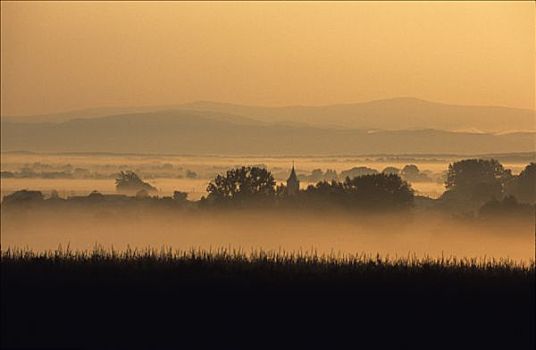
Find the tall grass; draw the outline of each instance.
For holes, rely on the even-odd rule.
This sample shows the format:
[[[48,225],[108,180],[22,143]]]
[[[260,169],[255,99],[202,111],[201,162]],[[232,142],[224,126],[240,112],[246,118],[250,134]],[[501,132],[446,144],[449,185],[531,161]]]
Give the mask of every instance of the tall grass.
[[[535,264],[533,260],[527,263],[506,259],[442,257],[436,258],[411,255],[400,257],[360,254],[318,254],[314,251],[255,250],[249,251],[231,248],[176,250],[170,248],[117,250],[95,246],[93,250],[83,251],[67,248],[38,252],[27,249],[10,248],[1,251],[1,348],[102,348],[105,343],[111,348],[174,348],[189,341],[196,344],[207,336],[218,343],[232,335],[249,335],[256,339],[271,339],[279,329],[286,329],[299,338],[301,344],[313,334],[324,334],[330,343],[344,335],[355,344],[365,344],[364,348],[401,348],[400,339],[410,336],[429,347],[439,340],[451,342],[450,348],[473,348],[534,349],[534,294]],[[295,333],[298,326],[304,328],[306,333]],[[379,339],[390,346],[378,346]]]
[[[270,266],[274,268],[280,268],[300,270],[319,271],[347,270],[351,271],[366,270],[411,270],[473,272],[513,272],[523,274],[534,274],[536,265],[534,259],[528,261],[521,261],[504,258],[483,257],[475,258],[449,256],[435,257],[426,256],[422,257],[412,254],[405,256],[385,256],[365,254],[345,254],[341,253],[319,254],[314,250],[287,251],[283,250],[254,250],[246,251],[240,248],[224,247],[212,249],[193,249],[185,250],[163,247],[159,249],[151,248],[129,248],[122,250],[118,250],[97,245],[91,250],[73,250],[69,247],[37,252],[26,248],[10,248],[1,251],[0,257],[2,264],[23,264],[44,262],[55,265],[70,264],[92,264],[121,265],[129,264],[160,265],[164,266],[197,264],[212,265],[247,266]]]

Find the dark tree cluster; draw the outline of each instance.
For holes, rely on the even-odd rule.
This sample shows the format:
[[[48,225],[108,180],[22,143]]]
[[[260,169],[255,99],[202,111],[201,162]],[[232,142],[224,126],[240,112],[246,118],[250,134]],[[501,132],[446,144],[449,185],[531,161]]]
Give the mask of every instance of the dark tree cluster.
[[[298,177],[300,181],[314,182],[339,180],[338,179],[338,175],[335,169],[327,169],[325,173],[320,169],[313,169],[310,175],[299,175]]]
[[[360,176],[371,175],[378,174],[378,170],[362,166],[360,167],[355,167],[351,169],[347,170],[341,172],[339,176],[342,179],[359,177]]]
[[[413,192],[409,184],[396,175],[381,174],[365,175],[352,178],[347,177],[344,182],[332,181],[321,181],[314,185],[310,185],[306,190],[301,190],[294,196],[289,196],[284,185],[277,186],[273,177],[269,171],[263,168],[251,167],[242,167],[227,171],[225,175],[218,175],[207,187],[208,196],[205,202],[217,205],[231,205],[236,206],[258,204],[270,204],[283,206],[287,204],[302,208],[313,207],[336,207],[385,209],[402,208],[409,207],[413,200]]]
[[[536,163],[532,162],[524,168],[518,176],[514,176],[510,181],[505,184],[505,191],[509,194],[516,197],[520,201],[526,203],[536,203]]]
[[[131,171],[121,171],[118,175],[116,179],[116,188],[119,193],[140,195],[141,196],[146,196],[151,193],[157,192],[157,189],[148,183],[143,181],[137,174]]]
[[[489,160],[479,159],[469,159],[459,161],[449,165],[445,187],[449,190],[464,194],[475,199],[485,199],[489,195],[500,196],[502,192],[502,186],[507,180],[511,179],[512,175],[510,170],[504,168],[498,161],[493,159]]]
[[[414,164],[411,164],[407,165],[401,170],[399,174],[404,180],[412,182],[429,182],[433,180],[425,173],[421,172],[419,168],[415,165]]]
[[[450,164],[445,185],[448,190],[437,200],[420,196],[416,198],[409,183],[392,169],[379,173],[350,177],[341,182],[336,180],[329,181],[323,180],[298,191],[289,191],[284,183],[277,185],[271,172],[262,167],[242,167],[228,170],[225,174],[218,175],[209,184],[207,188],[208,195],[198,202],[189,201],[185,192],[175,191],[172,197],[150,196],[157,190],[131,171],[121,172],[116,180],[117,189],[121,194],[102,194],[94,192],[87,196],[74,196],[64,199],[54,191],[47,200],[40,191],[18,191],[4,197],[2,203],[2,207],[76,205],[145,206],[177,208],[249,208],[268,207],[284,209],[333,209],[338,211],[345,210],[397,210],[416,206],[420,208],[446,210],[453,213],[460,213],[472,217],[476,215],[489,217],[503,213],[509,215],[515,212],[523,213],[528,218],[536,205],[536,163],[531,163],[518,175],[514,175],[496,160],[468,159]],[[427,202],[426,206],[422,205],[424,198]]]
[[[468,159],[450,163],[445,184],[447,191],[440,197],[439,206],[449,208],[457,212],[462,212],[471,216],[477,215],[483,218],[493,218],[501,215],[532,218],[534,214],[536,199],[536,163],[529,163],[519,175],[513,175],[510,169],[505,169],[501,163],[493,159],[488,160],[482,159]]]
[[[354,208],[365,209],[386,209],[407,208],[411,206],[414,198],[414,194],[409,184],[401,179],[400,176],[393,174],[373,174],[371,175],[365,175],[352,178],[347,177],[344,182],[320,182],[315,185],[311,185],[304,191],[300,194],[303,203],[318,206],[344,206],[350,209]]]
[[[243,167],[232,169],[227,171],[225,175],[217,175],[215,179],[209,183],[207,190],[208,194],[207,201],[218,204],[251,204],[269,201],[275,197],[275,187],[276,183],[271,173],[267,169],[256,167]]]
[[[460,199],[477,203],[481,203],[493,200],[500,200],[507,196],[514,196],[517,200],[527,203],[534,203],[536,199],[536,163],[531,163],[517,176],[513,175],[509,169],[505,169],[501,163],[493,159],[489,160],[479,159],[469,159],[459,161],[449,165],[449,167],[445,184],[447,190],[443,196],[444,199]]]
[[[12,204],[22,204],[36,202],[40,202],[44,200],[44,196],[43,196],[42,192],[38,191],[23,190],[19,190],[3,197],[2,203],[7,205]]]

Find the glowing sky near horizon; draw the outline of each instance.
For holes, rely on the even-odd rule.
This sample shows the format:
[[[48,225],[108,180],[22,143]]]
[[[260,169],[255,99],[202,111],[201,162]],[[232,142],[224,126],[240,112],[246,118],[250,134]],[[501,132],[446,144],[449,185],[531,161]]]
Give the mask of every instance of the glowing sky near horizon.
[[[534,109],[535,82],[535,4],[528,2],[355,3],[296,2],[292,3],[218,3],[168,2],[162,3],[30,2],[9,2],[1,1],[1,115],[41,114],[76,109],[110,106],[167,105],[202,100],[261,105],[312,105],[355,102],[402,96],[409,96],[448,103],[478,105],[498,105]]]

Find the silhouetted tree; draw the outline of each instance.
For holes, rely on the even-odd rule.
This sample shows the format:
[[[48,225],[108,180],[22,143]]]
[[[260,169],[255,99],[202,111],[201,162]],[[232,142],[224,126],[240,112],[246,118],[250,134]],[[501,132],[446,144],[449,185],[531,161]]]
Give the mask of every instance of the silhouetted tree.
[[[420,172],[417,166],[413,164],[411,164],[403,167],[403,168],[401,171],[401,176],[409,178],[413,177],[418,176]]]
[[[401,170],[395,167],[389,166],[382,170],[383,175],[384,174],[391,175],[399,175]]]
[[[196,179],[198,176],[199,175],[195,172],[191,170],[187,169],[186,172],[186,177],[192,179]]]
[[[345,191],[351,193],[355,203],[369,207],[380,208],[409,207],[413,202],[414,194],[409,184],[397,175],[376,174],[358,177],[353,179],[347,178],[343,184]]]
[[[14,204],[21,204],[39,202],[43,201],[44,199],[42,192],[38,191],[24,190],[20,190],[12,193],[3,197],[2,202],[3,205]]]
[[[338,181],[338,176],[336,170],[332,169],[327,169],[325,174],[324,175],[324,180],[327,181]]]
[[[349,199],[342,183],[334,180],[330,182],[326,181],[319,182],[314,185],[309,185],[306,190],[301,193],[300,198],[300,204],[307,207],[343,206],[348,203]]]
[[[267,169],[256,167],[243,167],[232,169],[227,171],[225,175],[218,175],[214,180],[210,182],[207,188],[208,195],[207,199],[220,203],[227,202],[242,203],[246,201],[254,202],[253,200],[260,202],[275,198],[275,181],[271,173]]]
[[[525,167],[525,168],[518,176],[514,176],[511,180],[505,184],[505,189],[507,193],[513,195],[521,201],[521,202],[532,203],[536,202],[536,163],[532,162]]]
[[[301,194],[302,204],[306,206],[320,207],[333,206],[338,207],[366,209],[385,210],[408,207],[412,204],[414,196],[413,191],[407,182],[403,181],[398,175],[376,174],[356,177],[352,179],[348,177],[343,183],[335,181],[330,182],[324,181],[311,185]]]
[[[510,170],[506,170],[498,161],[493,159],[489,160],[477,159],[466,159],[449,164],[447,178],[445,183],[447,190],[469,190],[475,186],[482,183],[492,185],[501,184],[511,177],[511,173]]]
[[[405,166],[404,167],[399,173],[402,178],[403,179],[407,181],[413,182],[426,181],[431,181],[431,180],[426,174],[421,172],[419,168],[415,165],[414,164],[410,164]]]
[[[140,190],[144,190],[149,193],[158,191],[157,189],[148,183],[141,180],[141,178],[135,173],[131,171],[121,171],[118,175],[116,179],[116,190],[121,193],[130,194],[137,194]]]
[[[503,185],[507,180],[511,179],[511,172],[503,167],[497,160],[467,159],[451,163],[448,169],[447,178],[445,184],[447,190],[441,198],[446,199],[468,200],[477,203],[481,203],[494,198],[500,199],[503,195]]]
[[[100,192],[96,190],[93,190],[87,197],[89,200],[94,201],[100,201],[104,199],[104,195]]]
[[[370,168],[366,167],[354,167],[354,168],[347,170],[345,170],[341,172],[339,177],[340,179],[344,179],[347,177],[352,178],[360,176],[376,174],[379,172],[375,169]]]

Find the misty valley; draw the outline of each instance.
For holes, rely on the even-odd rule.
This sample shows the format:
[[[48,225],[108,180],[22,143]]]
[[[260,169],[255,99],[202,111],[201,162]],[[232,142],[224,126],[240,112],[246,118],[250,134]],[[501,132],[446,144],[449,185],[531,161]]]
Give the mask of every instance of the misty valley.
[[[208,326],[214,336],[203,344],[219,344],[238,328],[250,339],[263,337],[272,324],[293,330],[297,321],[306,331],[269,339],[280,343],[279,337],[299,336],[301,345],[309,343],[310,330],[326,335],[322,342],[353,341],[354,325],[359,325],[360,342],[388,347],[405,342],[427,346],[455,321],[468,346],[530,348],[533,338],[534,313],[534,232],[536,165],[527,154],[497,155],[508,167],[493,158],[383,156],[371,157],[247,158],[126,155],[56,155],[7,153],[2,168],[3,199],[1,204],[2,318],[3,345],[70,347],[80,344],[97,349],[104,343],[113,348],[168,348],[170,343],[198,344]],[[386,315],[404,315],[404,323],[391,329],[396,338],[381,339]],[[24,338],[30,321],[48,314],[49,323],[32,331],[32,338]],[[426,333],[416,341],[408,336],[415,326]],[[360,318],[350,322],[341,316],[341,309]],[[211,324],[223,314],[228,322]],[[454,346],[456,337],[442,342]],[[115,317],[102,319],[111,309]],[[331,338],[343,330],[348,336]],[[71,317],[72,305],[76,306],[77,315]],[[491,330],[501,337],[486,337]],[[291,313],[291,320],[280,316]]]
[[[274,349],[469,349],[532,350],[536,348],[536,115],[535,47],[536,7],[532,1],[0,1],[0,349]]]
[[[214,156],[209,157],[181,156],[4,153],[2,167],[2,249],[24,247],[37,251],[53,250],[61,246],[76,250],[91,250],[97,246],[122,250],[128,247],[137,249],[166,247],[179,250],[231,248],[247,251],[306,251],[321,254],[361,254],[397,257],[412,256],[506,259],[529,263],[533,256],[533,239],[534,165],[527,166],[531,154],[507,154],[495,156],[506,164],[498,163],[505,174],[486,175],[486,164],[468,166],[467,183],[445,188],[451,164],[463,164],[463,157],[434,155],[426,156],[308,157],[261,157],[253,158]],[[220,193],[209,186],[232,169],[244,169],[241,164],[266,172],[269,182],[264,189],[246,183],[250,173],[228,185],[237,190],[218,201]],[[352,179],[367,179],[375,176],[398,179],[399,183],[350,184]],[[291,197],[286,192],[293,162],[293,170],[299,187]],[[404,185],[408,188],[408,198],[399,204],[393,202]],[[118,183],[121,173],[126,189]]]
[[[237,331],[247,344],[270,338],[278,345],[299,338],[299,345],[318,342],[317,333],[329,349],[335,342],[360,342],[373,348],[428,347],[438,341],[457,349],[461,338],[464,348],[534,348],[534,247],[536,167],[532,131],[499,133],[496,128],[508,118],[520,126],[527,121],[526,111],[440,107],[404,99],[385,103],[319,108],[259,109],[213,104],[208,107],[234,113],[269,117],[284,124],[272,124],[204,111],[205,104],[191,104],[201,111],[100,116],[110,110],[89,112],[88,119],[72,120],[72,113],[3,123],[0,171],[1,287],[2,347],[44,348],[176,348],[175,344],[236,345]],[[344,117],[345,111],[365,108],[365,115],[384,112],[413,115],[426,105],[445,122],[460,112],[459,128],[474,128],[481,114],[498,113],[503,117],[481,125],[487,132],[420,130],[390,131],[347,129],[360,126]],[[301,111],[311,125],[289,125],[288,118]],[[320,122],[332,112],[340,126],[327,126]],[[445,339],[444,333],[454,329],[457,335]],[[53,120],[40,125],[39,118]]]

